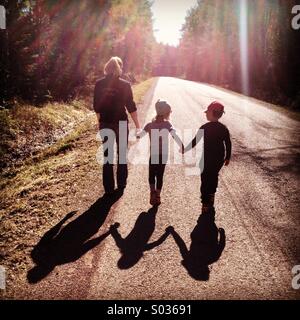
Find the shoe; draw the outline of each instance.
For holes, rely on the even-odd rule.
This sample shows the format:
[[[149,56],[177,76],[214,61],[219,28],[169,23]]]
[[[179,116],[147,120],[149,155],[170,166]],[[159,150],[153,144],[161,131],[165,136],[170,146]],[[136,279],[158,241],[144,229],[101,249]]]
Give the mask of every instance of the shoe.
[[[154,190],[150,192],[150,205],[154,206],[155,204],[156,206],[157,202],[156,191]]]
[[[171,234],[173,231],[174,233],[174,227],[173,226],[169,226],[164,230],[168,233]]]

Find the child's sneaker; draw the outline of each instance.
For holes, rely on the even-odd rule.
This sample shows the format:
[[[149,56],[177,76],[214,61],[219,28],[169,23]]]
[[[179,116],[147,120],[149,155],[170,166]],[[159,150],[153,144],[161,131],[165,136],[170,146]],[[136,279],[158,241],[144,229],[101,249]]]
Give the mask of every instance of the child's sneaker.
[[[155,190],[152,190],[150,193],[150,205],[154,206],[155,205],[157,204],[157,195]]]

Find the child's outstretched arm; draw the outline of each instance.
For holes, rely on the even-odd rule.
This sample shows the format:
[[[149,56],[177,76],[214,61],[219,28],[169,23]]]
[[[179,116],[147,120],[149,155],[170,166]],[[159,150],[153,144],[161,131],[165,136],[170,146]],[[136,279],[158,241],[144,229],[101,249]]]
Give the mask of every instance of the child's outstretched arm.
[[[142,130],[137,131],[136,136],[137,139],[140,139],[144,137],[147,133],[144,129]]]
[[[203,135],[202,130],[204,130],[200,128],[197,132],[195,136],[191,142],[184,148],[184,152],[186,152],[190,150],[196,146],[199,142],[201,139]]]
[[[138,131],[136,134],[137,139],[141,139],[142,138],[149,133],[149,124],[147,124],[143,129]]]
[[[177,134],[175,129],[172,129],[170,132],[171,135],[180,148],[180,149],[182,152],[182,154],[184,150],[184,146],[181,139]]]

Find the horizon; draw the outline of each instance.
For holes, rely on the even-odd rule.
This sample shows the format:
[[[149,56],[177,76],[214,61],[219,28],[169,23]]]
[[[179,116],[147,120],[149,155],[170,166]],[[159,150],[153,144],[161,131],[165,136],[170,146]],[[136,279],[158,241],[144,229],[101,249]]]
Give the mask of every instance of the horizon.
[[[172,46],[178,46],[181,36],[181,29],[186,17],[188,12],[191,8],[197,4],[197,0],[178,0],[175,2],[171,0],[154,0],[152,5],[151,10],[153,14],[153,30],[155,38],[157,42]],[[172,10],[169,9],[172,8]]]

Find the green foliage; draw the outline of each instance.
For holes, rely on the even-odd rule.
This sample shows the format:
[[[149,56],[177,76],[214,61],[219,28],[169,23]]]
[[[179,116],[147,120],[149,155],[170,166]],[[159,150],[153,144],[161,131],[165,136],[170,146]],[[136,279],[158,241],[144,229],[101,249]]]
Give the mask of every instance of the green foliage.
[[[21,163],[25,159],[51,144],[77,126],[87,118],[88,110],[81,101],[74,101],[73,105],[60,104],[56,103],[49,103],[42,107],[38,107],[24,104],[17,104],[10,109],[0,109],[0,133],[1,137],[0,148],[0,171],[8,167],[17,163]],[[62,149],[67,149],[67,146],[62,146]]]
[[[8,110],[4,109],[0,109],[0,134],[1,138],[0,145],[0,157],[2,160],[7,153],[10,148],[11,143],[10,143],[15,137],[16,123],[11,116]],[[0,162],[0,167],[1,165],[1,160]]]
[[[150,74],[152,62],[152,49],[154,42],[152,27],[151,4],[146,0],[120,0],[116,1],[90,0],[75,1],[69,0],[48,0],[28,1],[10,0],[4,2],[8,15],[7,33],[3,34],[5,45],[4,55],[6,60],[4,67],[3,80],[6,85],[1,95],[0,103],[8,105],[10,99],[17,96],[29,102],[38,103],[51,100],[58,101],[65,101],[72,100],[81,94],[91,94],[90,90],[96,79],[102,76],[103,66],[110,56],[119,55],[124,61],[124,72],[132,74],[129,78],[133,79],[137,76]]]
[[[178,48],[156,44],[153,34],[152,25],[151,2],[147,0],[83,0],[79,1],[71,0],[0,0],[7,10],[7,32],[0,32],[1,51],[0,68],[0,81],[5,85],[0,87],[0,105],[11,106],[15,97],[37,104],[47,101],[69,101],[81,96],[91,96],[96,79],[102,76],[103,66],[110,56],[119,55],[124,61],[124,76],[133,83],[137,79],[144,79],[151,74],[166,76],[180,76],[193,80],[217,84],[243,93],[241,55],[241,26],[240,17],[242,0],[199,0],[197,5],[189,11],[182,29],[182,38]],[[300,31],[291,29],[291,10],[296,0],[246,0],[247,8],[247,21],[243,21],[247,27],[249,94],[271,102],[299,107],[300,77]]]
[[[271,102],[292,105],[300,91],[300,60],[298,56],[300,51],[300,32],[291,29],[291,10],[296,1],[289,0],[285,1],[277,0],[272,1],[258,0],[245,1],[247,12],[247,20],[242,21],[247,27],[247,46],[249,89],[249,94]],[[241,51],[241,24],[240,19],[242,0],[228,0],[224,1],[212,0],[201,0],[188,14],[184,25],[182,38],[179,48],[179,72],[187,78],[193,80],[206,82],[230,88],[237,91],[243,92],[242,80]]]

